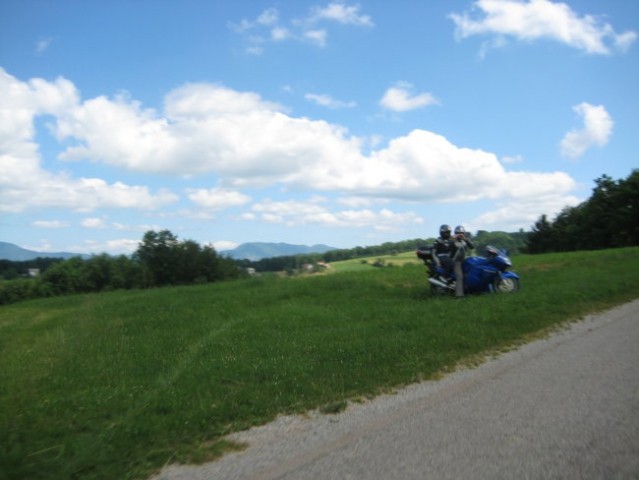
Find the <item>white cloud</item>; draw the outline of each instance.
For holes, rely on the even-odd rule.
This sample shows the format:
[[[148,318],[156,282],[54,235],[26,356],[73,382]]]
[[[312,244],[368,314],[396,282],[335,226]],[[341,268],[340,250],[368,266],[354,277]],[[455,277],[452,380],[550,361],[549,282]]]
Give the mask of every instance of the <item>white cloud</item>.
[[[261,25],[265,25],[269,26],[277,23],[279,19],[279,12],[274,8],[270,8],[261,13],[257,18],[256,22]]]
[[[521,155],[516,155],[514,156],[506,156],[502,157],[502,162],[505,164],[515,164],[524,162],[524,157]]]
[[[86,228],[95,229],[102,229],[106,228],[106,221],[102,218],[98,218],[92,217],[94,218],[85,218],[81,223],[82,226]]]
[[[32,225],[39,228],[44,228],[57,229],[69,227],[69,223],[64,221],[56,220],[48,221],[43,220],[39,221],[33,221]]]
[[[86,241],[81,244],[69,247],[69,250],[74,252],[91,254],[94,253],[108,253],[112,255],[129,255],[135,252],[139,246],[140,242],[139,240],[129,239],[114,239],[100,242],[96,241]]]
[[[337,200],[339,204],[352,208],[356,208],[367,207],[372,205],[381,204],[388,204],[388,199],[383,199],[371,197],[345,196],[347,197],[342,197]]]
[[[177,121],[183,120],[211,118],[215,116],[228,116],[236,114],[249,114],[256,111],[261,112],[287,112],[284,107],[276,103],[263,100],[258,94],[250,92],[241,92],[216,84],[193,83],[185,85],[170,92],[165,99],[165,112],[169,119]],[[134,103],[131,107],[121,105],[125,108],[133,108],[139,110],[138,105]],[[149,115],[157,115],[153,112],[148,110]]]
[[[404,226],[423,223],[423,219],[413,212],[399,213],[386,208],[376,211],[368,209],[332,211],[326,206],[322,205],[324,199],[316,198],[305,201],[292,200],[284,201],[276,201],[266,200],[256,203],[252,208],[252,213],[245,215],[242,219],[253,221],[260,220],[269,223],[283,224],[290,227],[304,225],[313,225],[325,227],[358,228],[372,228],[377,231],[400,231]]]
[[[360,5],[355,5],[349,6],[345,4],[335,2],[323,7],[313,7],[311,14],[307,21],[312,22],[316,22],[324,20],[333,21],[346,25],[365,26],[369,27],[375,25],[369,15],[360,14]]]
[[[151,230],[158,231],[164,229],[159,225],[142,224],[136,225],[132,225],[124,224],[117,222],[113,222],[111,226],[117,231],[136,232],[146,232]]]
[[[278,28],[273,28],[271,31],[271,39],[275,41],[283,41],[288,39],[291,38],[291,33],[288,29],[281,27],[276,27]]]
[[[456,23],[456,34],[458,38],[465,38],[473,35],[490,34],[513,38],[524,41],[531,41],[541,39],[549,39],[557,41],[590,54],[609,54],[613,48],[625,50],[634,42],[637,36],[636,32],[630,31],[620,34],[616,33],[612,26],[591,15],[580,16],[565,3],[554,2],[547,0],[532,0],[528,1],[512,0],[476,0],[473,9],[479,14],[464,13],[460,14],[454,13],[449,16]]]
[[[40,54],[44,52],[49,48],[53,41],[53,39],[51,38],[43,38],[38,41],[36,45],[36,54]]]
[[[516,231],[521,228],[528,230],[539,218],[543,214],[553,217],[564,208],[568,206],[576,206],[582,202],[576,197],[571,195],[561,194],[556,195],[548,194],[548,195],[514,201],[499,202],[498,208],[489,211],[472,220],[472,225],[481,225],[481,229],[488,230],[496,228],[509,231]]]
[[[384,94],[379,104],[386,109],[399,112],[409,111],[438,103],[437,99],[430,93],[422,93],[413,95],[411,91],[413,87],[410,83],[404,82],[399,82],[395,86],[388,89]]]
[[[46,239],[42,239],[38,245],[22,245],[22,247],[27,249],[29,250],[33,250],[39,252],[50,252],[54,251],[50,242]]]
[[[326,213],[326,209],[315,201],[310,201],[306,202],[293,200],[281,201],[274,201],[266,199],[253,205],[251,210],[257,214],[259,218],[270,223],[285,223],[290,226],[302,224],[306,223],[308,219],[315,220]]]
[[[317,198],[300,204],[259,201],[252,210],[241,215],[244,219],[259,219],[286,224],[373,225],[377,228],[418,221],[417,215],[370,208],[388,201],[454,203],[485,200],[519,203],[544,196],[552,200],[565,198],[576,186],[568,174],[511,171],[491,152],[456,146],[440,135],[419,129],[391,140],[386,147],[371,146],[339,125],[288,115],[284,108],[249,92],[239,92],[218,85],[202,84],[186,85],[167,94],[163,113],[143,108],[139,103],[122,95],[113,99],[102,97],[80,101],[72,84],[66,80],[21,82],[6,75],[0,77],[12,86],[0,92],[0,211],[15,212],[44,206],[91,212],[103,207],[151,210],[175,203],[179,198],[173,193],[94,178],[73,178],[66,174],[45,171],[40,164],[33,124],[35,116],[45,113],[52,116],[52,130],[63,143],[61,158],[101,163],[138,172],[185,176],[214,175],[217,188],[186,190],[187,196],[200,210],[159,211],[157,215],[208,218],[217,210],[246,204],[251,199],[241,191],[244,187],[260,186],[318,193],[331,192],[351,201],[347,210],[333,211]],[[589,120],[593,115],[585,114],[590,139],[596,137],[598,122]]]
[[[260,13],[254,20],[242,19],[239,23],[229,22],[228,27],[237,33],[241,34],[260,27],[271,27],[277,24],[279,20],[279,13],[277,9],[273,8],[269,8]]]
[[[0,155],[0,170],[4,172],[0,177],[0,189],[2,196],[0,203],[0,211],[9,212],[21,212],[28,209],[42,207],[65,208],[86,213],[101,208],[129,208],[145,210],[152,210],[176,201],[178,197],[167,191],[160,191],[153,195],[147,187],[126,185],[120,182],[109,184],[103,180],[95,178],[87,178],[73,179],[64,174],[54,174],[41,169],[37,158],[12,155]]]
[[[250,201],[252,198],[240,192],[227,189],[217,188],[213,188],[211,189],[188,189],[188,198],[199,207],[214,210],[221,210],[232,207],[244,205]]]
[[[342,2],[332,2],[325,6],[313,6],[305,17],[287,20],[281,18],[278,10],[274,8],[267,9],[252,20],[244,18],[239,23],[229,22],[229,28],[238,34],[243,35],[246,41],[246,52],[255,55],[261,55],[268,44],[272,42],[295,41],[314,45],[321,48],[327,47],[328,39],[327,25],[339,24],[344,26],[367,27],[373,27],[374,23],[369,15],[361,13],[359,5],[348,5]]]
[[[584,102],[572,108],[583,120],[583,128],[572,130],[565,135],[561,142],[561,151],[562,155],[570,158],[575,159],[584,154],[586,150],[593,146],[603,146],[608,143],[609,139],[612,134],[613,126],[613,121],[603,105],[595,106]]]
[[[90,211],[100,207],[153,209],[176,201],[177,197],[166,190],[153,194],[144,186],[130,186],[120,182],[110,184],[99,178],[83,178],[75,179],[64,173],[52,173],[42,168],[35,138],[34,119],[40,115],[50,115],[58,119],[58,130],[61,123],[73,117],[76,129],[89,131],[91,140],[95,140],[94,150],[99,160],[108,157],[110,152],[108,147],[110,132],[90,128],[92,119],[82,114],[77,91],[71,82],[62,78],[51,82],[40,79],[33,79],[27,82],[20,82],[0,68],[0,212],[20,212],[30,208],[45,206],[67,208],[79,211]],[[143,148],[143,142],[133,134],[128,143],[120,149],[132,151],[138,147]],[[112,124],[116,132],[133,126],[130,122],[125,125]],[[129,115],[130,121],[136,118],[136,112]],[[110,102],[102,101],[108,106]]]
[[[326,30],[322,29],[310,29],[303,32],[302,38],[319,47],[325,47],[327,43],[327,34]]]
[[[25,82],[19,81],[0,68],[0,149],[0,153],[16,150],[20,150],[24,153],[31,153],[37,146],[32,142],[35,133],[33,120],[36,115],[57,115],[70,110],[78,101],[79,95],[74,85],[66,79],[59,78],[51,82],[36,78]]]
[[[211,246],[218,252],[227,250],[231,250],[236,248],[240,245],[236,242],[223,240],[218,240],[220,241],[211,242]]]
[[[309,93],[305,95],[306,99],[319,105],[333,109],[352,108],[356,106],[356,102],[352,101],[347,102],[334,99],[330,95],[324,94],[315,94]]]

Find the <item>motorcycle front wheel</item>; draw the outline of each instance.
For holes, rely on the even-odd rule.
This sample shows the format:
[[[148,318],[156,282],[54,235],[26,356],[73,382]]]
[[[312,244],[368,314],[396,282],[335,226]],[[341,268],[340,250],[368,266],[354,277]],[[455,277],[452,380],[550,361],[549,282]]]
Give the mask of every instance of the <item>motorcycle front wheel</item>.
[[[496,278],[494,284],[494,291],[497,293],[513,293],[519,290],[519,280],[515,278]]]

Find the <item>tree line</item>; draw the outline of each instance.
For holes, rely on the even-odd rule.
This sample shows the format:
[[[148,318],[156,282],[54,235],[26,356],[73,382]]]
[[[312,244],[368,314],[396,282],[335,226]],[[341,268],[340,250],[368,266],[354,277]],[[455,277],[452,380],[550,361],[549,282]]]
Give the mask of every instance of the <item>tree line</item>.
[[[105,254],[96,255],[86,259],[75,257],[66,260],[38,259],[27,262],[14,262],[4,261],[3,266],[10,279],[0,282],[0,305],[26,299],[79,293],[100,292],[124,289],[141,289],[173,285],[184,285],[213,282],[237,278],[242,275],[242,271],[233,260],[221,256],[210,246],[202,246],[191,240],[180,240],[167,229],[159,232],[151,231],[146,232],[138,248],[132,256],[112,256]],[[39,268],[42,274],[34,278],[15,278],[15,271],[19,269],[24,272],[26,268]]]
[[[547,215],[542,215],[534,225],[526,240],[526,253],[541,253],[586,250],[592,250],[639,245],[639,169],[634,169],[626,179],[614,180],[606,174],[595,180],[595,186],[589,199],[574,207],[566,207],[550,222]]]

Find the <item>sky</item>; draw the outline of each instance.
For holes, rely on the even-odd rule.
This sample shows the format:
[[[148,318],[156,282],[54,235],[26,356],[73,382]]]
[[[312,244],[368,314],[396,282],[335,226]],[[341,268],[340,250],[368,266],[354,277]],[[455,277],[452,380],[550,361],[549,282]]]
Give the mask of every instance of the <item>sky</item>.
[[[147,230],[169,230],[179,238],[213,246],[221,252],[246,242],[279,242],[347,248],[437,236],[440,224],[463,225],[469,231],[529,231],[543,213],[551,219],[564,208],[587,201],[599,176],[626,179],[639,164],[639,2],[624,0],[396,0],[267,0],[3,0],[0,4],[0,240],[42,252],[131,254]]]

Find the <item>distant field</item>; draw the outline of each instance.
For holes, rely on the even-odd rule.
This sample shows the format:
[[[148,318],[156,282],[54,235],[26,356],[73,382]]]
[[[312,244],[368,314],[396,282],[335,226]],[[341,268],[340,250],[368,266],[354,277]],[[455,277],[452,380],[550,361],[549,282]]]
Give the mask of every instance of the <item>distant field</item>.
[[[349,401],[361,400],[422,379],[435,378],[452,369],[535,338],[565,322],[639,297],[639,247],[602,251],[513,257],[514,269],[522,276],[522,290],[515,294],[466,297],[463,301],[429,296],[424,270],[412,253],[379,258],[391,268],[377,268],[358,260],[333,264],[334,274],[281,278],[270,276],[215,284],[136,291],[123,291],[24,301],[0,309],[0,479],[144,479],[167,463],[207,461],[236,446],[223,441],[226,434],[270,421],[280,414],[319,409],[327,414],[345,408]]]
[[[384,266],[402,266],[406,264],[422,264],[421,260],[417,258],[414,251],[399,253],[396,255],[384,255],[367,257],[336,262],[331,263],[331,271],[337,272],[356,271],[365,271],[374,268],[374,263],[379,262]]]

